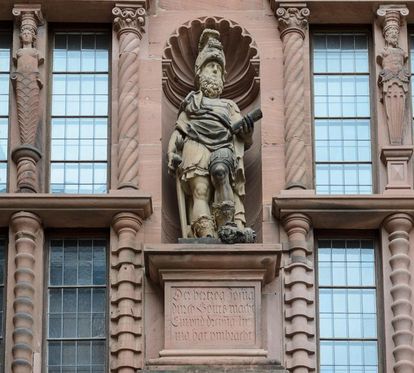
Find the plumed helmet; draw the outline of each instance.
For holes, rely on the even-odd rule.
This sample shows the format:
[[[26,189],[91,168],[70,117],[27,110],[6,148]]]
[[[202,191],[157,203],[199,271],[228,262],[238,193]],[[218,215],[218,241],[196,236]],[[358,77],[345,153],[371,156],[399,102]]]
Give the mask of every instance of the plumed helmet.
[[[220,64],[222,68],[223,74],[223,80],[224,82],[225,66],[225,57],[222,44],[219,39],[220,35],[219,31],[212,29],[205,29],[202,33],[199,40],[198,51],[198,55],[195,64],[195,82],[198,89],[198,85],[199,77],[202,68],[207,62],[214,61]]]

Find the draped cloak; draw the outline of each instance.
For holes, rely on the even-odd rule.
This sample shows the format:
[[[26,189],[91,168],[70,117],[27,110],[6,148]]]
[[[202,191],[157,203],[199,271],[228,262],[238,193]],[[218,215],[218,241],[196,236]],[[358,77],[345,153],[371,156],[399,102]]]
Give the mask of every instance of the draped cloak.
[[[196,176],[208,176],[209,172],[208,168],[210,160],[211,153],[222,148],[228,148],[233,152],[235,160],[235,168],[230,177],[233,190],[235,194],[235,203],[236,211],[235,218],[242,220],[245,224],[244,209],[242,201],[245,194],[245,180],[243,156],[245,148],[245,144],[237,135],[233,135],[231,131],[231,124],[243,118],[236,104],[230,100],[217,98],[215,99],[204,97],[201,91],[193,92],[189,93],[181,105],[175,128],[184,136],[184,144],[182,154],[183,161],[179,167],[179,172],[184,189],[188,194],[188,189],[186,186],[186,181]]]

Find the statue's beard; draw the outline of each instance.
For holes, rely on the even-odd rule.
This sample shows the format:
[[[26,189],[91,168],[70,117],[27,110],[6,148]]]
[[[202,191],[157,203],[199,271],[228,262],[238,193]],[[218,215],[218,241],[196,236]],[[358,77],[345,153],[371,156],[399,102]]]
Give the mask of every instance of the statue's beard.
[[[204,95],[210,98],[215,98],[220,96],[223,90],[223,82],[221,78],[213,76],[201,74],[199,79],[200,89]]]

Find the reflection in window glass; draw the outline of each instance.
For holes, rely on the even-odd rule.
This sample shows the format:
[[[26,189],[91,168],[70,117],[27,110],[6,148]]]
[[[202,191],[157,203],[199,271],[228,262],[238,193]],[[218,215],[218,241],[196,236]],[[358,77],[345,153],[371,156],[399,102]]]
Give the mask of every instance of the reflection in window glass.
[[[107,189],[107,143],[108,121],[108,77],[109,37],[107,33],[55,33],[53,56],[52,108],[51,131],[51,193],[105,193]]]
[[[369,76],[368,57],[368,35],[361,33],[314,33],[313,38],[313,73],[315,158],[316,192],[322,194],[367,194],[372,193],[372,177],[370,119]]]
[[[7,180],[7,166],[8,144],[8,133],[9,111],[9,97],[10,65],[11,43],[11,35],[12,34],[0,31],[0,192],[6,192]]]
[[[48,373],[79,372],[104,373],[105,369],[106,309],[106,284],[107,280],[106,271],[106,241],[101,239],[51,239],[50,244],[48,302]]]
[[[6,282],[5,270],[6,266],[5,255],[6,243],[4,239],[0,239],[0,372],[4,371],[3,361],[4,361],[3,355],[4,357],[4,323],[5,295],[5,280]]]
[[[319,239],[318,245],[319,315],[320,365],[320,373],[343,372],[352,372],[371,373],[378,372],[376,287],[374,245],[373,240],[341,240]]]

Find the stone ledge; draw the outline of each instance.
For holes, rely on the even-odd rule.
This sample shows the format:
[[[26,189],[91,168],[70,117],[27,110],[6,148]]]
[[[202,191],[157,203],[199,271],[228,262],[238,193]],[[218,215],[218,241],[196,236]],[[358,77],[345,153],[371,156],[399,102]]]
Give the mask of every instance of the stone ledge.
[[[211,365],[203,366],[193,365],[171,366],[164,366],[160,365],[148,366],[141,372],[146,373],[152,372],[165,373],[214,373],[281,373],[287,373],[287,371],[276,362],[274,364],[255,366],[247,366],[243,365],[227,366]]]
[[[43,226],[47,228],[71,228],[76,227],[99,228],[109,227],[112,222],[113,217],[118,213],[123,212],[130,212],[135,214],[144,219],[148,218],[152,213],[152,203],[151,196],[143,194],[136,190],[134,193],[113,193],[98,195],[72,195],[66,194],[62,195],[38,193],[11,193],[0,195],[0,226],[8,226],[10,218],[14,213],[21,211],[31,212],[37,215],[41,218]]]
[[[384,194],[358,195],[312,195],[307,191],[292,191],[292,193],[282,193],[277,196],[273,197],[272,211],[274,218],[281,219],[290,214],[295,213],[299,213],[307,215],[312,221],[312,226],[317,229],[335,229],[339,227],[342,229],[376,229],[381,226],[383,220],[388,216],[397,212],[403,212],[408,214],[414,216],[414,191],[388,191]]]

